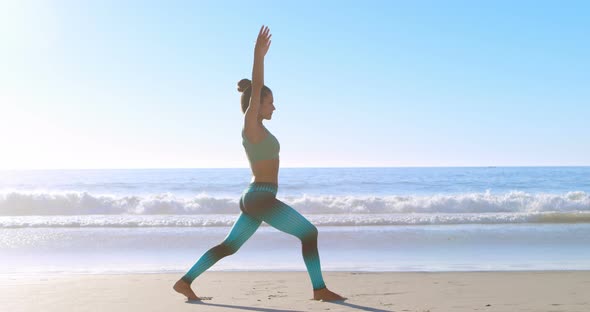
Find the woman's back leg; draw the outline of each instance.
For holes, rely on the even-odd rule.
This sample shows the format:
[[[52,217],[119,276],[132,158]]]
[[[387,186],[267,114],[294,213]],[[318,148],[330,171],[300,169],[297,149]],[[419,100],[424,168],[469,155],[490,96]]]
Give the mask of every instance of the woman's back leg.
[[[211,248],[206,252],[200,258],[182,278],[185,281],[190,285],[193,281],[195,279],[219,260],[229,255],[236,253],[239,249],[256,231],[261,224],[261,220],[254,217],[243,212],[240,215],[228,234],[221,243]]]

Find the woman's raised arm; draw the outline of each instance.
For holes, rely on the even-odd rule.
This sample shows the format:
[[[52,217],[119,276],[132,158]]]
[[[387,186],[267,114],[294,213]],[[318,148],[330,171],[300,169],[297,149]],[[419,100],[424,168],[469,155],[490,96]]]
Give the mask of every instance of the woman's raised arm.
[[[255,46],[253,70],[252,74],[251,97],[249,106],[246,112],[246,127],[249,128],[248,124],[255,125],[257,122],[258,113],[261,101],[261,91],[264,84],[264,58],[269,49],[271,42],[271,36],[269,28],[263,25],[260,30],[258,36]]]

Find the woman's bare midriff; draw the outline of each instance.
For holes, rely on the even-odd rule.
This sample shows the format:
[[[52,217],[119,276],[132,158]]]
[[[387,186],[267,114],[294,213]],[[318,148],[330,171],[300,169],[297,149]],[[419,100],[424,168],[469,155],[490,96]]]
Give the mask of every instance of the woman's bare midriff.
[[[274,183],[278,185],[278,180],[279,162],[280,162],[278,158],[274,159],[262,160],[257,161],[252,164],[251,168],[253,176],[251,183],[256,182],[270,182]]]

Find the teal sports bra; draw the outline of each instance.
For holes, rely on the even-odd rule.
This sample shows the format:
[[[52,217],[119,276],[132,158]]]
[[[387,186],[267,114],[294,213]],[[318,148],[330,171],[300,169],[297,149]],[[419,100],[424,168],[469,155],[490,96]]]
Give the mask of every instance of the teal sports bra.
[[[279,158],[280,146],[279,142],[273,134],[271,133],[263,125],[263,127],[268,134],[263,140],[255,144],[251,143],[245,136],[245,130],[242,130],[242,139],[243,137],[242,145],[244,146],[248,159],[251,164],[259,160],[263,160]]]

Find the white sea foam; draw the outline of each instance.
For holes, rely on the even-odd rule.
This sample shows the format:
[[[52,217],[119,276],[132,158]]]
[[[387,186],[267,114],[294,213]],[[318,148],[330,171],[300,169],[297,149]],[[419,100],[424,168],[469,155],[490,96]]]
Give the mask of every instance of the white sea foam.
[[[452,224],[496,224],[519,223],[590,223],[590,212],[535,212],[531,213],[488,213],[482,214],[468,213],[443,213],[439,214],[429,213],[394,214],[355,214],[305,215],[315,226],[372,226],[395,225],[429,225]],[[232,226],[238,217],[237,213],[233,215],[226,214],[222,215],[211,214],[205,215],[95,215],[73,216],[22,216],[0,217],[0,228],[53,227],[117,227],[122,228],[145,227],[203,227]],[[267,226],[264,222],[262,226]]]
[[[520,191],[513,191],[501,194],[493,194],[488,191],[479,193],[379,196],[336,196],[332,195],[318,196],[279,196],[278,199],[290,205],[302,213],[309,214],[376,214],[409,213],[525,213],[550,212],[590,212],[590,194],[580,191],[573,191],[562,194],[537,193],[533,194]],[[35,192],[9,191],[0,193],[0,216],[67,215],[101,215],[122,214],[145,215],[164,214],[177,215],[234,214],[239,211],[238,196],[231,198],[216,197],[200,194],[190,198],[179,197],[170,193],[161,193],[144,196],[121,196],[92,194],[85,192]]]
[[[570,192],[563,194],[533,194],[514,191],[505,194],[475,193],[417,196],[304,196],[278,198],[303,214],[318,226],[422,225],[431,224],[468,224],[479,223],[490,224],[513,223],[590,223],[590,195],[584,192]],[[0,228],[41,227],[200,227],[233,225],[239,212],[238,198],[219,198],[201,194],[191,198],[181,198],[168,193],[140,196],[93,195],[85,192],[42,192],[6,192],[0,194]]]

